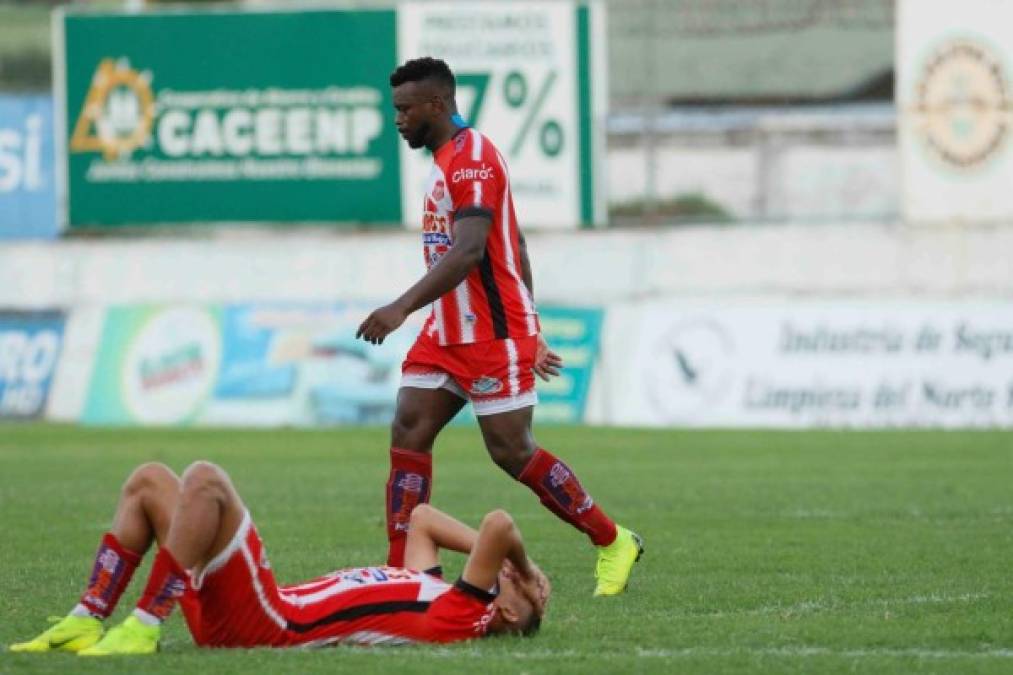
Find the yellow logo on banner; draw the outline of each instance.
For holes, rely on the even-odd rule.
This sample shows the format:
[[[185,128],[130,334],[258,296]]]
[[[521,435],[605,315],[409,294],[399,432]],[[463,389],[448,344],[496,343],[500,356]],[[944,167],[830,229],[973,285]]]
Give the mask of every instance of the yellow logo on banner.
[[[149,71],[142,72],[132,69],[127,60],[104,59],[100,63],[94,75],[82,109],[77,119],[70,142],[70,151],[75,152],[101,152],[107,161],[130,155],[136,149],[146,144],[150,139],[154,115],[154,100],[151,87],[151,75]]]

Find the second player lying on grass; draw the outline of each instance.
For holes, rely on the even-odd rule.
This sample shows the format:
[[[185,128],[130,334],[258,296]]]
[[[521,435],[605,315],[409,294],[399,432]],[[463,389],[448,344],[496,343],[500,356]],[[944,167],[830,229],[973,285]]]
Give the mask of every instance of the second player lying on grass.
[[[508,514],[499,510],[486,515],[478,532],[425,504],[413,511],[403,568],[380,566],[343,569],[302,584],[279,587],[248,511],[224,469],[202,461],[190,466],[181,478],[162,464],[145,464],[134,471],[123,486],[112,528],[102,539],[85,592],[70,614],[34,639],[10,647],[13,652],[71,651],[83,655],[146,654],[157,651],[162,624],[179,603],[196,644],[204,647],[323,646],[337,643],[382,644],[460,641],[499,633],[532,634],[538,628],[550,592],[547,579],[526,555],[521,535]],[[103,627],[153,540],[160,544],[144,591],[131,616],[105,634]],[[469,553],[461,578],[454,585],[443,581],[438,558],[440,548]]]

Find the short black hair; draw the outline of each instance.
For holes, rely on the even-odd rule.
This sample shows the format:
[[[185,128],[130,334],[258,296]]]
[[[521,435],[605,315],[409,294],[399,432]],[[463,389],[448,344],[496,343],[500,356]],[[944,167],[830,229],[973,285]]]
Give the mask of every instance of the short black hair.
[[[522,636],[527,637],[533,636],[539,631],[541,624],[541,617],[535,612],[533,612],[531,617],[527,623],[522,629],[521,632]]]
[[[393,71],[389,78],[391,87],[396,87],[407,82],[417,82],[425,80],[432,80],[447,87],[452,98],[456,92],[456,78],[447,63],[443,60],[427,56],[407,61]]]

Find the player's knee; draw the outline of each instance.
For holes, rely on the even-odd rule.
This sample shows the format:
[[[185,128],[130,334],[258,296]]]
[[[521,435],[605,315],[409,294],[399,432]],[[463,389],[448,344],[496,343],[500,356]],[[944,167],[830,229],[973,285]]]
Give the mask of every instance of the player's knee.
[[[500,531],[508,530],[514,526],[514,522],[511,515],[506,511],[502,509],[497,509],[486,514],[483,518],[481,525],[482,529],[487,529],[491,528]]]
[[[426,503],[422,503],[415,506],[410,515],[410,521],[411,527],[416,527],[424,523],[430,519],[435,510],[433,507]]]
[[[123,493],[129,495],[134,495],[144,492],[177,485],[179,480],[171,469],[162,463],[150,462],[141,465],[133,471],[124,484]]]
[[[182,491],[184,495],[200,493],[225,493],[228,482],[227,476],[221,468],[214,464],[206,461],[197,461],[188,466],[182,477]]]
[[[488,448],[490,456],[496,464],[508,473],[514,476],[518,476],[527,464],[533,452],[533,448],[530,448],[522,444],[498,443],[489,443]]]
[[[391,438],[393,446],[415,450],[421,450],[431,447],[434,432],[430,429],[423,416],[413,411],[406,411],[398,410],[391,425]]]

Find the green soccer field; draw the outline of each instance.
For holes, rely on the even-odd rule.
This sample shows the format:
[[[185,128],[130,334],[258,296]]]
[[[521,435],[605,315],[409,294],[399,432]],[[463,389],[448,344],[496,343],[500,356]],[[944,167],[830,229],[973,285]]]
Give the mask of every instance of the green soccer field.
[[[0,527],[3,533],[0,584],[0,672],[404,673],[487,672],[576,673],[607,672],[806,673],[1013,673],[1013,436],[1007,433],[686,432],[544,427],[539,441],[567,460],[608,513],[645,536],[647,548],[625,596],[592,599],[594,552],[583,537],[551,516],[524,487],[511,481],[486,458],[475,428],[453,428],[436,450],[434,503],[473,524],[491,508],[504,507],[515,515],[533,556],[550,576],[556,589],[542,632],[532,639],[504,638],[439,648],[209,651],[194,648],[178,614],[167,624],[162,654],[139,660],[90,661],[69,655],[14,656],[5,647],[44,628],[46,616],[66,613],[82,590],[98,539],[109,524],[117,489],[128,471],[140,461],[160,460],[179,470],[194,459],[209,458],[229,469],[257,521],[280,582],[298,581],[341,566],[382,562],[386,550],[382,504],[387,469],[386,430],[279,431],[128,431],[18,425],[0,427]],[[143,583],[143,568],[114,618],[127,614]],[[448,564],[450,576],[460,572],[459,558]]]

